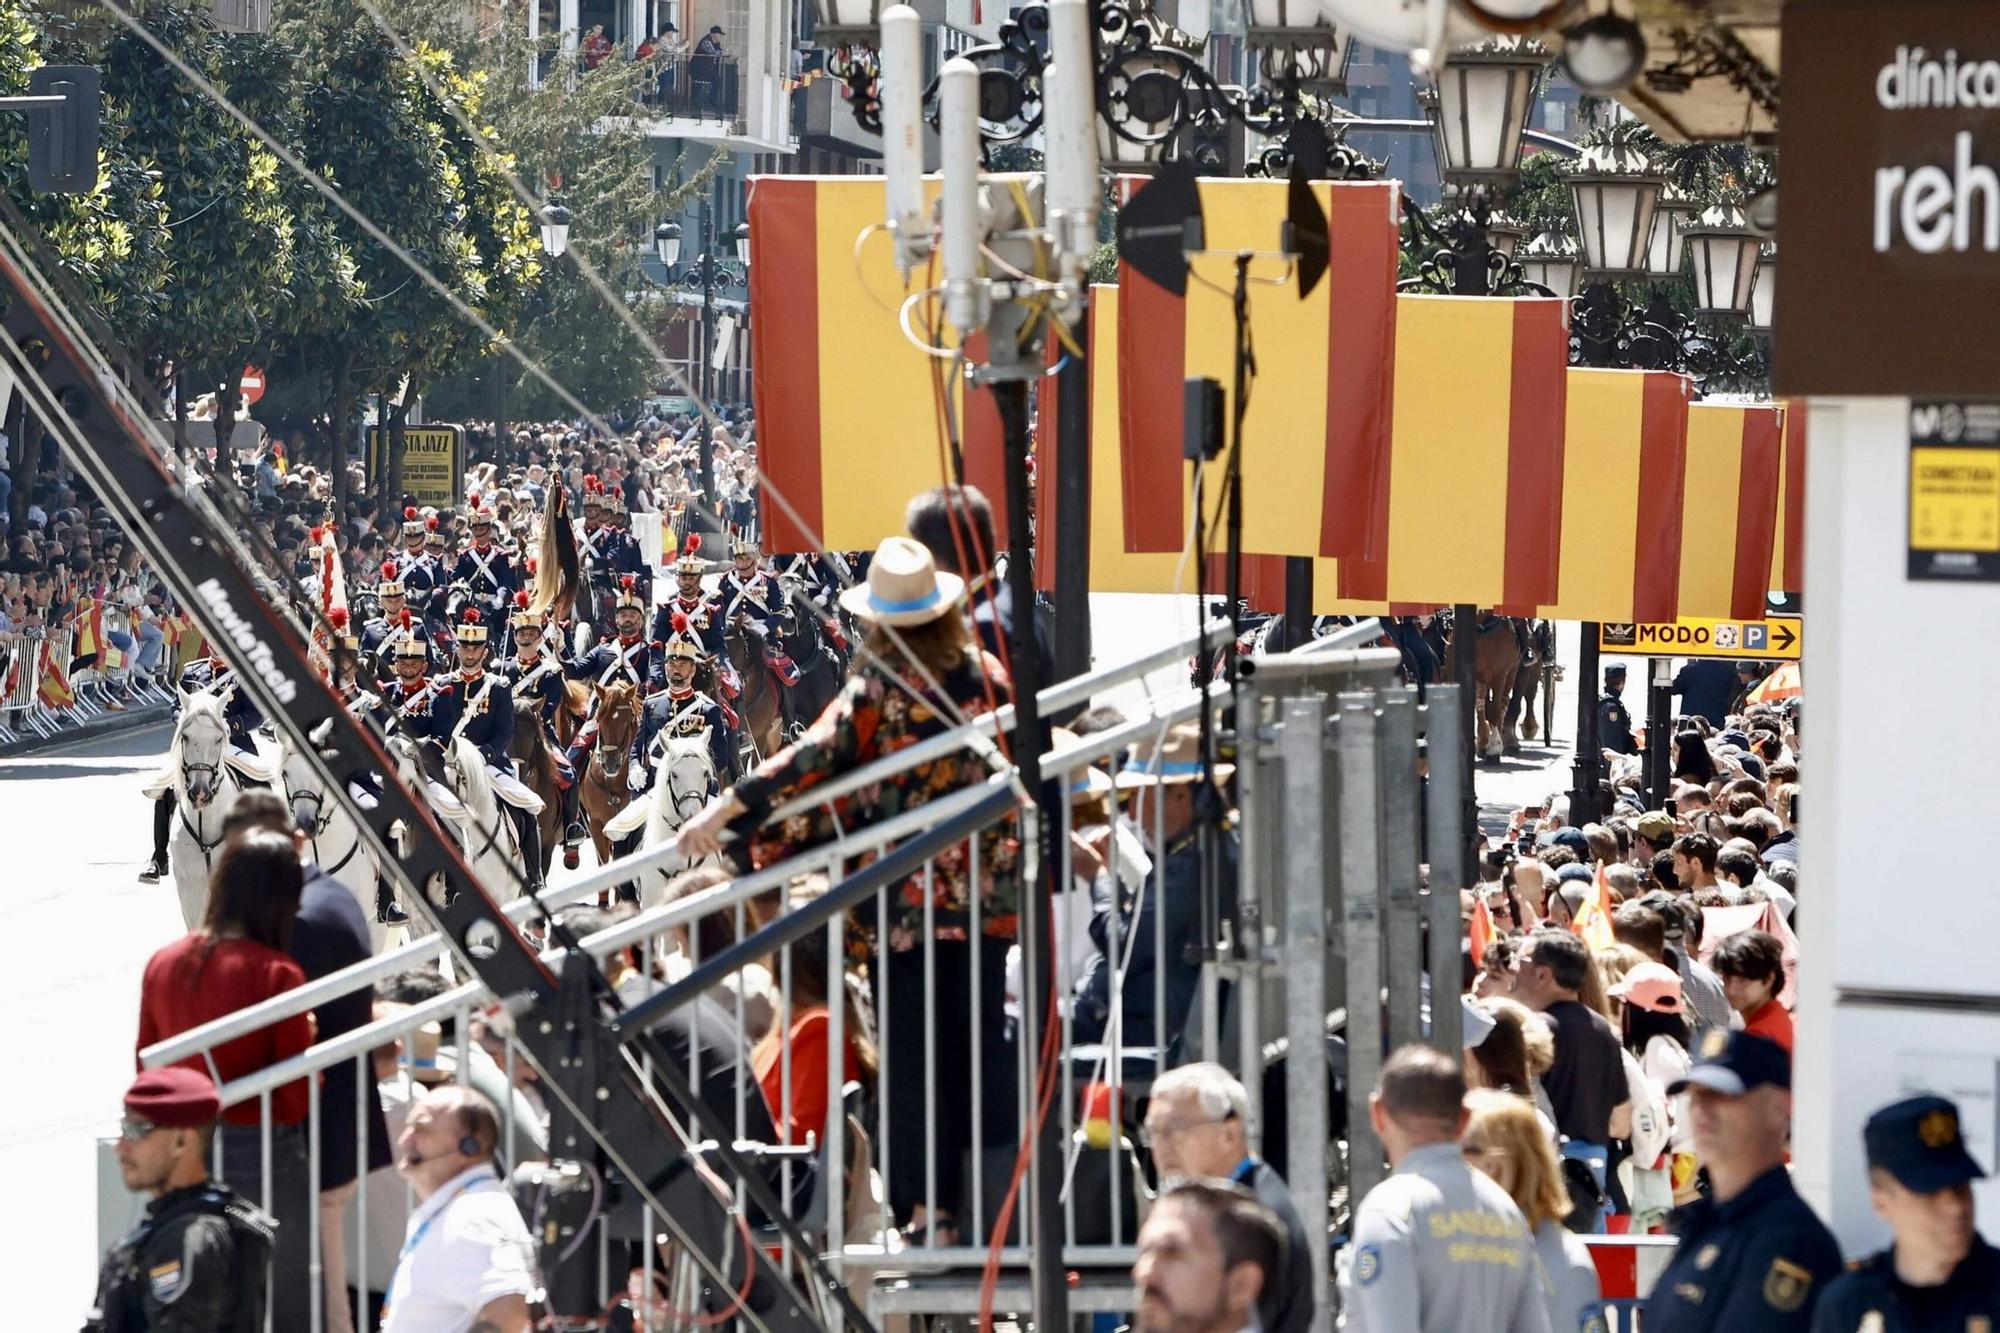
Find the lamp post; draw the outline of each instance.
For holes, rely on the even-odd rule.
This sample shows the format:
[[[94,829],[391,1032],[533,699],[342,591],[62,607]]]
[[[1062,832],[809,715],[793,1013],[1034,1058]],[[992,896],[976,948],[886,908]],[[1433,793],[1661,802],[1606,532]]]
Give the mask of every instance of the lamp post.
[[[739,265],[735,267],[718,256],[710,203],[704,201],[701,211],[701,250],[680,277],[687,290],[700,292],[701,301],[696,389],[704,405],[713,398],[714,302],[719,288],[747,283],[750,243],[747,224],[740,224],[731,235]],[[700,490],[708,511],[690,520],[713,531],[719,511],[714,490],[713,444],[710,430],[705,426],[697,431]],[[682,251],[682,231],[678,224],[667,220],[654,229],[655,255],[666,270],[670,281],[675,279]]]

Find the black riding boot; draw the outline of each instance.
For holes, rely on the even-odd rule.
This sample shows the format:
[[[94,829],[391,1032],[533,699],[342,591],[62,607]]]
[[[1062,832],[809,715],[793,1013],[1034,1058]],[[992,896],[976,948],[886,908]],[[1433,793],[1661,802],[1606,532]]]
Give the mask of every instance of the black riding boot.
[[[542,862],[542,843],[538,812],[516,807],[509,807],[516,821],[518,838],[524,861],[524,882],[529,892],[538,893],[543,887]]]
[[[388,878],[378,874],[376,882],[377,912],[377,923],[389,925],[398,925],[406,923],[408,918],[400,903],[396,900],[393,888]]]
[[[170,792],[156,798],[153,820],[153,842],[150,861],[141,871],[138,877],[141,883],[156,883],[168,872],[168,844],[175,801],[174,795]]]
[[[568,848],[579,846],[588,839],[588,833],[582,821],[580,810],[580,778],[561,790],[561,815],[564,826],[563,845]]]

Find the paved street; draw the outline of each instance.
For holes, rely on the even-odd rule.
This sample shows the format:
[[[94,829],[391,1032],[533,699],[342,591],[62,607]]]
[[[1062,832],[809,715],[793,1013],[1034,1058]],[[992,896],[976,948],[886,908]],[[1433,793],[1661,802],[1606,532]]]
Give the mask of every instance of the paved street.
[[[0,927],[17,942],[18,963],[6,999],[5,1065],[31,1078],[35,1096],[0,1103],[0,1178],[23,1197],[69,1200],[73,1207],[10,1211],[0,1226],[0,1255],[36,1257],[36,1282],[15,1289],[28,1306],[17,1327],[68,1328],[89,1298],[96,1263],[95,1138],[115,1125],[120,1094],[129,1078],[140,969],[150,953],[182,929],[171,885],[143,886],[134,878],[147,853],[148,813],[137,787],[160,763],[170,736],[162,725],[0,764],[8,841],[19,867],[0,903]],[[1557,734],[1565,748],[1529,747],[1522,756],[1479,769],[1479,791],[1488,826],[1502,828],[1510,810],[1567,787],[1577,684],[1573,672],[1557,687]],[[1192,624],[1192,600],[1139,596],[1093,597],[1099,663],[1128,658],[1170,642]],[[1148,675],[1156,689],[1185,683],[1185,667],[1178,663]],[[1575,664],[1574,626],[1565,627],[1560,660]],[[1142,688],[1130,685],[1113,695],[1130,699]]]

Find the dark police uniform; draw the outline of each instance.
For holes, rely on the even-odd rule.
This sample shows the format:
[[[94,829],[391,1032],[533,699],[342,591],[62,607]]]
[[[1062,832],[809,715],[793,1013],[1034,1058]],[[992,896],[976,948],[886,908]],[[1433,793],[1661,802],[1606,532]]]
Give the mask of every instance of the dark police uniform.
[[[1895,1272],[1893,1247],[1862,1260],[1828,1287],[1815,1313],[1812,1333],[1990,1333],[2000,1325],[2000,1252],[1975,1233],[1969,1252],[1940,1285],[1919,1287],[1904,1283]],[[1887,1172],[1905,1188],[1921,1196],[1968,1185],[1986,1174],[1965,1148],[1955,1104],[1939,1096],[1919,1096],[1898,1101],[1873,1113],[1863,1129],[1868,1166]]]
[[[1631,716],[1618,694],[1607,688],[1597,706],[1597,726],[1600,748],[1620,754],[1628,755],[1637,753],[1637,746],[1631,727]]]
[[[220,1184],[206,1181],[161,1195],[147,1204],[145,1218],[135,1230],[108,1253],[101,1272],[96,1307],[84,1325],[86,1333],[220,1333],[264,1327],[265,1270],[277,1225],[274,1220]],[[257,1252],[257,1234],[262,1233],[262,1252]]]
[[[1831,1233],[1797,1194],[1786,1166],[1776,1164],[1725,1203],[1704,1197],[1676,1213],[1675,1223],[1678,1241],[1671,1264],[1659,1278],[1644,1310],[1643,1326],[1648,1333],[1777,1333],[1810,1328],[1814,1304],[1841,1269],[1839,1249]],[[1732,1098],[1766,1086],[1791,1088],[1791,1057],[1776,1043],[1748,1033],[1715,1030],[1703,1037],[1698,1062],[1666,1089],[1671,1097],[1695,1086]]]

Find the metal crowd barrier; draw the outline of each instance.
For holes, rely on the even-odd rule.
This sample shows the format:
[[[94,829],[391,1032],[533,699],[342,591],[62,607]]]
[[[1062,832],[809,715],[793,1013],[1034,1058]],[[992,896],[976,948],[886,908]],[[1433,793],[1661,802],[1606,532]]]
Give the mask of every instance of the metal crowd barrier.
[[[1146,803],[1150,828],[1122,819],[1123,834],[1151,863],[1113,856],[1109,884],[1066,879],[1054,901],[1060,1054],[1051,1106],[1065,1147],[1062,1260],[1080,1275],[1074,1308],[1126,1309],[1134,1243],[1151,1188],[1130,1134],[1153,1079],[1179,1061],[1213,1057],[1237,1070],[1253,1095],[1253,1136],[1261,1132],[1266,1052],[1285,1058],[1289,1176],[1307,1230],[1330,1235],[1343,1180],[1357,1197],[1382,1167],[1364,1109],[1384,1038],[1421,1038],[1420,922],[1438,922],[1430,963],[1456,984],[1459,820],[1455,690],[1434,686],[1427,708],[1395,682],[1397,652],[1356,646],[1375,637],[1366,623],[1288,656],[1253,660],[1233,700],[1223,684],[1158,693],[1129,722],[1042,757],[1044,780],[1075,793],[1094,764],[1119,769],[1134,746],[1210,709],[1219,726],[1234,705],[1242,839],[1236,901],[1207,904],[1190,1008],[1168,1014],[1168,972],[1181,964],[1163,907],[1188,908],[1186,881],[1168,881],[1163,801]],[[984,852],[957,824],[1012,819],[1021,865],[1033,865],[1044,836],[1065,849],[1080,825],[1070,802],[1047,831],[1004,764],[989,779],[719,887],[649,909],[580,941],[591,955],[631,961],[630,1000],[653,995],[635,1018],[685,1036],[687,1084],[704,1094],[697,1109],[663,1103],[692,1142],[727,1138],[762,1163],[840,1279],[875,1315],[964,1312],[976,1289],[1030,1113],[1035,1063],[1012,1041],[1002,949],[939,939],[934,888],[941,854],[977,886]],[[473,981],[224,1087],[225,1104],[259,1106],[261,1160],[271,1161],[271,1094],[301,1077],[313,1080],[306,1130],[310,1193],[319,1196],[319,1071],[352,1060],[359,1094],[407,1106],[414,1071],[406,1060],[378,1091],[372,1053],[449,1018],[458,1080],[498,1090],[506,1142],[531,1153],[547,1132],[517,1081],[535,1072],[495,1013],[490,1052],[472,1041],[473,1022],[496,1002]],[[877,1069],[855,1089],[840,1055],[827,1058],[824,1129],[801,1144],[785,1142],[801,1088],[793,1075],[797,948],[843,965],[826,987],[824,1051],[844,1053],[853,1032],[873,1035]],[[145,1066],[206,1058],[219,1044],[440,957],[444,943],[433,935],[141,1051]],[[605,1300],[636,1282],[670,1302],[700,1282],[691,1255],[643,1242],[673,1225],[643,1208],[634,1226],[607,1215],[595,1221],[595,1294]],[[779,820],[993,735],[1004,717],[987,717],[850,774],[774,812]],[[399,1182],[389,1176],[359,1190],[348,1273],[361,1290],[388,1275],[369,1241],[400,1243]],[[924,915],[915,937],[790,907],[799,877],[820,874],[879,924],[913,891]],[[1192,642],[1042,692],[1043,709],[1061,708],[1193,653]],[[1330,1130],[1327,1037],[1346,1002],[1349,1169]],[[552,910],[589,901],[663,856],[656,848],[541,896]],[[1022,1197],[1000,1250],[1002,1297],[1016,1299],[1034,1236]],[[1104,971],[1108,1018],[1101,1042],[1078,1041],[1077,991],[1086,967]],[[914,1203],[930,1218],[954,1204],[957,1234],[901,1235]],[[1418,787],[1418,738],[1436,718],[1454,743],[1431,746],[1429,802]],[[1093,889],[1125,908],[1106,915],[1104,951],[1084,944]],[[1150,1000],[1155,1039],[1140,1045],[1125,1033],[1127,999]],[[1124,973],[1141,948],[1155,959],[1150,995],[1127,996]],[[909,877],[867,870],[898,847],[925,852]],[[1456,1006],[1441,1005],[1430,1038],[1456,1047]],[[942,1086],[939,1070],[967,1050],[965,1086]],[[1441,892],[1424,901],[1417,865],[1424,850]],[[977,892],[962,933],[968,943],[984,939]],[[721,957],[702,957],[704,933],[738,942]],[[309,1234],[316,1286],[323,1252],[316,1208]],[[652,1050],[628,1045],[625,1056],[652,1079]],[[763,1003],[774,1013],[771,1032],[754,1032],[749,1014]],[[768,1105],[751,1066],[763,1067],[780,1095]],[[1120,938],[1127,922],[1151,922],[1151,939]],[[506,909],[518,924],[538,913],[525,897]],[[868,982],[849,977],[848,959],[867,962]],[[1314,1260],[1324,1302],[1327,1254]],[[946,1139],[967,1141],[955,1162]]]

